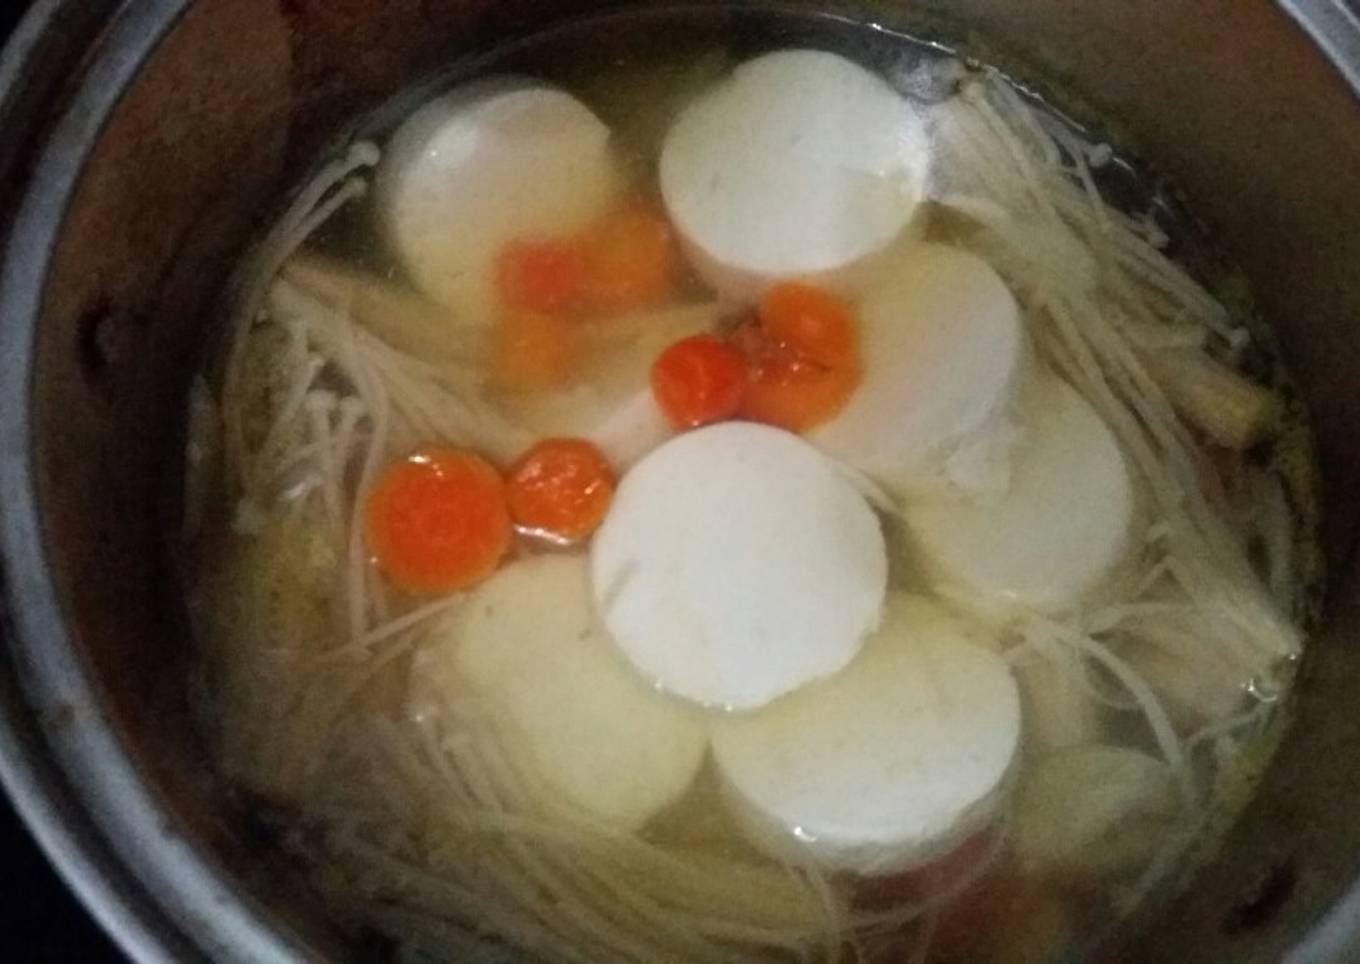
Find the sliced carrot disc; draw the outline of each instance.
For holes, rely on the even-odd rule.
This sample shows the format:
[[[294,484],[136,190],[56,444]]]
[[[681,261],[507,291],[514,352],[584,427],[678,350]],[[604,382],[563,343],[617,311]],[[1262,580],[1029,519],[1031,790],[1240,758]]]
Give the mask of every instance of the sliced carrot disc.
[[[833,296],[807,284],[793,282],[776,285],[763,298],[757,313],[757,321],[740,327],[734,341],[747,357],[752,380],[740,413],[743,417],[795,431],[805,431],[834,417],[842,409],[860,383],[862,375],[854,316],[845,304]]]
[[[855,361],[858,354],[856,328],[853,313],[841,300],[818,288],[801,282],[785,282],[773,286],[763,298],[759,308],[760,326],[769,339],[790,349],[802,358],[829,367]]]
[[[671,229],[664,217],[639,202],[633,202],[608,215],[584,234],[581,239],[586,265],[581,298],[586,310],[610,314],[643,308],[662,302],[671,291],[678,273],[679,259]]]
[[[578,302],[586,276],[587,264],[585,254],[580,244],[573,240],[551,240],[547,241],[514,241],[505,246],[497,260],[497,286],[503,304],[509,308],[540,312],[558,312],[570,309]]]
[[[527,533],[544,536],[559,542],[572,542],[588,536],[602,521],[612,500],[616,483],[615,475],[603,453],[594,444],[582,439],[560,438],[544,440],[536,444],[511,468],[508,478],[507,495],[510,514],[516,526]]]
[[[413,594],[438,594],[462,589],[481,581],[493,572],[510,545],[512,531],[503,481],[493,467],[473,453],[450,448],[429,448],[387,467],[368,496],[364,511],[365,539],[379,566],[395,586]]]
[[[798,432],[806,431],[829,420],[839,413],[859,385],[861,376],[858,367],[826,367],[784,351],[776,351],[752,362],[750,385],[739,414],[745,418]]]
[[[749,380],[746,361],[741,352],[714,335],[702,334],[680,340],[665,350],[654,363],[651,373],[651,383],[655,399],[670,423],[677,428],[691,428],[733,417],[741,407],[747,392]]]
[[[560,316],[538,311],[515,310],[505,313],[494,332],[493,375],[495,383],[502,388],[524,392],[544,390],[560,385],[569,378],[576,355],[576,333],[572,324]]]

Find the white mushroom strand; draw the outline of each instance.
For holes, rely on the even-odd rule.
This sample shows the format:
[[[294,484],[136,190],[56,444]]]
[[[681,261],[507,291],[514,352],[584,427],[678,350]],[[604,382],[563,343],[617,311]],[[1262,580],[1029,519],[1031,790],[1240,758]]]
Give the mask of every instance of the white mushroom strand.
[[[300,192],[290,207],[249,258],[245,258],[231,284],[233,309],[227,325],[228,351],[222,386],[222,409],[226,416],[225,435],[228,464],[239,473],[241,485],[250,493],[259,485],[253,459],[247,451],[242,414],[242,379],[249,332],[260,319],[268,289],[283,263],[340,208],[367,191],[367,182],[357,173],[376,166],[381,156],[377,147],[368,141],[352,144],[342,155],[324,166]]]
[[[359,517],[364,497],[381,465],[402,447],[424,439],[444,440],[452,444],[522,446],[520,434],[474,398],[475,379],[468,365],[433,366],[397,351],[352,321],[344,307],[326,303],[279,276],[280,268],[339,208],[366,193],[367,183],[354,172],[373,167],[380,157],[375,146],[359,142],[321,170],[242,268],[222,393],[227,464],[240,487],[235,516],[237,530],[254,530],[276,501],[286,501],[296,513],[316,494],[332,542],[345,553],[343,617],[348,630],[342,647],[327,656],[331,662],[359,660],[377,644],[391,640],[408,648],[414,628],[457,603],[458,597],[441,599],[389,621],[383,588],[366,556]],[[265,391],[266,425],[254,445],[246,424],[250,393]]]
[[[1042,354],[1093,403],[1116,434],[1149,491],[1156,523],[1149,543],[1161,577],[1147,588],[1175,586],[1175,598],[1211,614],[1220,629],[1200,644],[1226,647],[1241,663],[1260,667],[1263,679],[1273,679],[1282,660],[1300,652],[1300,634],[1281,614],[1249,563],[1245,549],[1201,484],[1207,457],[1149,369],[1140,339],[1146,332],[1169,331],[1201,344],[1211,332],[1238,339],[1221,306],[1160,253],[1128,218],[1111,216],[1091,178],[1085,150],[1069,136],[1059,138],[1000,76],[990,72],[965,84],[959,95],[934,108],[936,148],[964,173],[946,201],[982,229],[973,243],[1005,274],[1029,313],[1030,328]]]
[[[528,445],[527,436],[481,399],[479,375],[471,362],[434,365],[401,352],[356,323],[347,309],[291,282],[279,269],[329,215],[364,189],[353,177],[331,195],[323,185],[349,175],[339,163],[324,169],[259,253],[245,285],[250,306],[227,369],[233,400],[222,407],[239,415],[250,392],[264,389],[267,420],[254,446],[244,421],[224,426],[237,445],[227,460],[239,487],[235,529],[246,536],[277,512],[313,514],[343,559],[338,621],[347,631],[301,659],[263,713],[284,737],[263,743],[265,755],[245,760],[247,783],[291,803],[325,845],[305,853],[336,906],[350,905],[364,920],[392,922],[444,954],[452,947],[476,948],[475,932],[488,926],[548,960],[581,961],[680,959],[730,961],[733,944],[773,948],[792,961],[834,960],[846,935],[856,930],[844,892],[814,868],[781,867],[719,852],[695,853],[652,842],[563,806],[535,774],[509,765],[494,721],[475,713],[407,723],[370,713],[346,714],[422,637],[429,622],[465,601],[459,593],[393,615],[363,545],[360,517],[365,495],[382,463],[422,440],[472,446],[505,460]],[[925,911],[901,908],[892,919],[900,924]],[[428,823],[407,833],[414,813],[429,814]],[[865,922],[868,935],[888,926],[877,918]],[[303,200],[328,199],[304,214]],[[348,159],[370,161],[368,151],[353,151]]]
[[[948,890],[872,912],[852,907],[852,889],[820,867],[758,859],[737,851],[672,846],[575,805],[507,748],[519,737],[489,703],[450,700],[446,708],[352,713],[427,634],[429,621],[466,602],[460,593],[414,607],[389,593],[364,547],[362,507],[382,465],[426,441],[469,447],[503,464],[527,447],[533,437],[486,400],[484,344],[451,327],[452,349],[435,362],[410,353],[366,321],[344,289],[305,283],[314,263],[288,261],[337,210],[366,193],[379,149],[361,142],[320,170],[238,274],[219,406],[198,382],[191,444],[219,421],[237,535],[254,536],[283,519],[315,533],[334,561],[335,586],[323,595],[336,612],[315,639],[286,640],[268,695],[245,694],[271,703],[253,725],[279,728],[245,764],[263,773],[256,787],[295,806],[320,847],[302,846],[327,897],[439,956],[478,953],[481,930],[510,936],[532,956],[561,961],[664,960],[728,961],[755,947],[781,961],[858,960],[911,925],[924,955],[940,908],[986,872],[1007,844],[1004,813],[983,858]],[[1141,621],[1195,614],[1204,632],[1183,634],[1185,647],[1210,647],[1252,672],[1262,692],[1276,691],[1302,641],[1279,608],[1292,585],[1291,522],[1286,493],[1274,480],[1252,479],[1269,561],[1268,588],[1254,570],[1220,491],[1203,483],[1214,472],[1196,431],[1243,448],[1258,439],[1273,406],[1223,366],[1218,384],[1241,405],[1215,428],[1192,416],[1161,351],[1199,354],[1212,337],[1239,348],[1247,338],[1215,300],[1157,249],[1167,240],[1152,220],[1129,217],[1104,205],[1093,172],[1110,154],[1030,107],[999,75],[989,72],[965,81],[958,95],[929,108],[930,133],[946,174],[939,202],[970,225],[963,243],[996,267],[1020,302],[1038,352],[1101,414],[1147,493],[1149,522],[1137,570],[1096,607],[1068,615],[1019,610],[1008,660],[1048,659],[1094,704],[1141,713],[1184,815],[1127,893],[1130,905],[1166,874],[1205,815],[1191,760],[1206,747],[1224,760],[1240,737],[1265,726],[1267,701],[1192,728],[1175,716],[1173,702],[1129,659],[1118,638]],[[853,467],[835,465],[882,514],[900,514],[899,497]],[[191,538],[202,526],[204,469],[192,466],[184,532]],[[217,457],[206,448],[190,461]]]

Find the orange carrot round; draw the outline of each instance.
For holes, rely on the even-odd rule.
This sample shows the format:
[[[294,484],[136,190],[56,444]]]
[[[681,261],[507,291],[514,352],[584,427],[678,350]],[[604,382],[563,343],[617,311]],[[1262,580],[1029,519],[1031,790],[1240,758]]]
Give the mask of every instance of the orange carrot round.
[[[471,586],[493,573],[509,546],[512,533],[504,483],[495,469],[474,453],[448,448],[429,448],[387,467],[368,496],[364,511],[364,530],[368,545],[382,571],[396,587],[413,594],[444,594]]]
[[[511,469],[508,476],[507,495],[509,511],[515,525],[528,534],[544,536],[559,542],[572,542],[588,536],[602,521],[613,497],[616,483],[615,475],[606,458],[595,445],[583,439],[557,438],[538,442]]]
[[[745,418],[796,432],[806,431],[829,420],[839,413],[859,385],[860,375],[857,368],[839,367],[827,368],[785,353],[778,352],[753,363],[751,383],[739,414]]]
[[[853,315],[848,306],[832,295],[809,284],[798,282],[785,282],[773,286],[762,299],[758,312],[761,327],[768,338],[790,349],[804,359],[830,367],[855,360],[857,354],[856,329]]]
[[[680,340],[669,347],[658,357],[651,370],[651,383],[655,399],[669,422],[677,428],[691,428],[733,417],[741,407],[747,392],[749,380],[746,361],[741,352],[714,335],[702,334]]]
[[[497,386],[516,391],[537,391],[561,385],[569,376],[576,353],[576,333],[571,323],[557,315],[532,310],[511,310],[503,315],[493,334],[493,377]]]
[[[637,202],[625,206],[606,216],[580,238],[586,260],[581,299],[586,310],[610,314],[643,308],[661,302],[671,292],[678,270],[679,260],[671,230],[665,218]]]
[[[736,335],[736,342],[746,356],[752,377],[741,412],[744,417],[795,431],[805,431],[834,417],[851,397],[862,377],[854,319],[848,307],[833,296],[803,283],[785,283],[772,287],[759,306],[756,323],[743,326]]]
[[[574,240],[549,240],[545,241],[512,241],[501,250],[496,263],[497,287],[502,303],[509,308],[540,312],[558,312],[573,308],[579,299],[587,268],[585,254],[580,244]]]

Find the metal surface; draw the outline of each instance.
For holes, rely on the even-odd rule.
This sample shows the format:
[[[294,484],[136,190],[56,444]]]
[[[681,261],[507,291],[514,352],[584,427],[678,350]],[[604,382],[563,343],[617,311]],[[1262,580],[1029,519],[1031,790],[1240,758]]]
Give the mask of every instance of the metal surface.
[[[345,955],[302,894],[261,856],[232,806],[215,794],[182,705],[183,628],[175,624],[156,528],[160,474],[172,455],[179,400],[227,266],[256,224],[229,211],[263,204],[354,112],[377,104],[415,73],[559,14],[614,4],[552,0],[398,0],[382,5],[262,0],[48,0],[33,11],[0,62],[0,210],[13,211],[0,270],[0,603],[10,644],[0,655],[0,778],[54,861],[120,944],[139,961],[292,961]],[[1257,0],[1169,0],[1155,8],[1110,2],[939,0],[912,5],[868,1],[818,4],[890,23],[931,15],[969,49],[1058,82],[1088,97],[1091,111],[1126,121],[1131,142],[1162,164],[1255,280],[1316,415],[1330,488],[1328,546],[1336,573],[1328,626],[1316,644],[1294,738],[1272,781],[1200,888],[1164,918],[1171,936],[1141,947],[1141,960],[1304,961],[1346,960],[1360,932],[1360,825],[1360,720],[1349,710],[1360,687],[1360,593],[1354,568],[1360,477],[1360,127],[1360,26],[1352,10],[1330,0],[1286,0],[1279,7],[1333,59],[1333,71],[1278,9]],[[1235,931],[1223,924],[1247,907],[1283,867],[1290,872],[1282,901],[1261,924]]]
[[[0,751],[0,775],[16,807],[67,881],[126,953],[145,964],[174,964],[202,959],[253,961],[302,959],[305,950],[272,928],[267,916],[166,816],[163,800],[148,782],[75,647],[62,645],[67,621],[52,584],[30,454],[34,446],[31,389],[34,327],[13,321],[40,317],[43,289],[31,281],[42,276],[57,246],[54,226],[61,223],[83,167],[131,79],[190,4],[183,0],[101,5],[82,0],[77,3],[48,2],[33,10],[6,51],[0,77],[7,81],[6,119],[32,130],[55,103],[82,60],[90,65],[38,157],[6,157],[8,175],[25,163],[34,169],[7,237],[8,255],[0,269],[0,316],[11,322],[0,327],[0,413],[0,488],[6,502],[0,541],[4,564],[5,629],[10,638],[31,643],[6,649],[4,710],[8,727]],[[61,64],[50,59],[69,29],[99,45],[75,47]]]
[[[1308,34],[1325,53],[1354,89],[1360,92],[1360,6],[1344,0],[1280,0],[1280,5]]]
[[[280,942],[254,920],[247,922],[234,889],[204,864],[187,842],[167,832],[159,801],[137,771],[75,649],[51,644],[64,636],[64,618],[49,577],[31,465],[30,369],[17,363],[32,356],[33,327],[11,323],[0,327],[0,357],[10,363],[0,378],[0,410],[8,415],[0,426],[0,489],[7,503],[0,539],[4,560],[6,629],[14,638],[45,642],[40,650],[11,648],[3,683],[11,691],[4,704],[9,730],[0,753],[0,771],[12,800],[67,881],[124,950],[146,964],[192,962],[213,946],[213,932],[229,934],[246,959],[283,958]],[[43,289],[29,282],[42,273],[56,243],[52,227],[59,224],[88,154],[124,89],[181,12],[184,2],[146,3],[119,10],[115,4],[51,2],[35,7],[7,49],[0,75],[7,83],[6,122],[33,129],[43,110],[50,110],[68,78],[50,59],[69,26],[88,38],[99,29],[99,47],[68,49],[67,71],[93,56],[92,64],[39,157],[5,157],[9,173],[26,160],[35,170],[8,236],[8,255],[0,271],[0,318],[37,318]]]
[[[0,773],[11,800],[57,868],[101,924],[122,947],[148,962],[191,958],[194,946],[178,935],[152,899],[129,872],[70,788],[21,689],[20,674],[11,649],[4,652],[3,699],[5,738],[0,744]],[[60,100],[62,83],[90,52],[85,46],[116,9],[115,3],[64,4],[59,0],[47,0],[34,6],[9,41],[0,65],[0,90],[4,90],[3,121],[7,130],[34,130]],[[42,639],[50,632],[50,615],[43,615],[41,579],[23,579],[20,572],[38,534],[20,522],[18,507],[32,504],[32,487],[24,456],[30,444],[25,424],[9,419],[0,435],[0,488],[13,509],[4,516],[5,593],[0,602],[6,636],[37,632]],[[10,251],[18,253],[26,235],[40,234],[49,213],[32,199],[10,227]],[[5,197],[14,199],[14,181],[20,166],[30,161],[21,154],[26,142],[18,137],[5,139],[0,171]],[[21,399],[29,384],[27,373],[14,367],[0,381],[0,406],[9,411],[28,407]],[[26,300],[13,283],[0,282],[0,313],[9,318],[33,316],[35,291]],[[26,358],[31,331],[13,324],[0,327],[0,358]],[[78,174],[79,149],[53,147],[47,154],[67,153],[67,163],[48,170],[57,194]],[[11,256],[5,269],[11,274],[34,269],[30,257]],[[98,131],[97,121],[91,130],[68,133],[66,143],[88,142]],[[54,25],[72,13],[81,15],[70,31],[53,30]],[[117,86],[105,86],[104,96],[116,96]],[[40,576],[43,565],[32,565],[32,575]],[[41,258],[41,250],[25,253]]]

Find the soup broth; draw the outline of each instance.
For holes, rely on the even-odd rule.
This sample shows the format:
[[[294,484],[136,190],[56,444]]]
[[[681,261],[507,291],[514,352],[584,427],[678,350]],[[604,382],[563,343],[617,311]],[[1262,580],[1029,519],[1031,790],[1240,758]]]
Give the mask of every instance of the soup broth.
[[[1120,921],[1175,891],[1248,798],[1276,740],[1319,581],[1311,446],[1304,419],[1242,286],[1167,189],[1103,140],[1000,72],[933,43],[828,18],[716,7],[615,15],[560,27],[429,77],[366,119],[321,163],[234,276],[225,332],[191,392],[181,557],[201,653],[195,698],[218,773],[280,836],[343,927],[384,934],[395,959],[1021,961],[1081,959]]]

